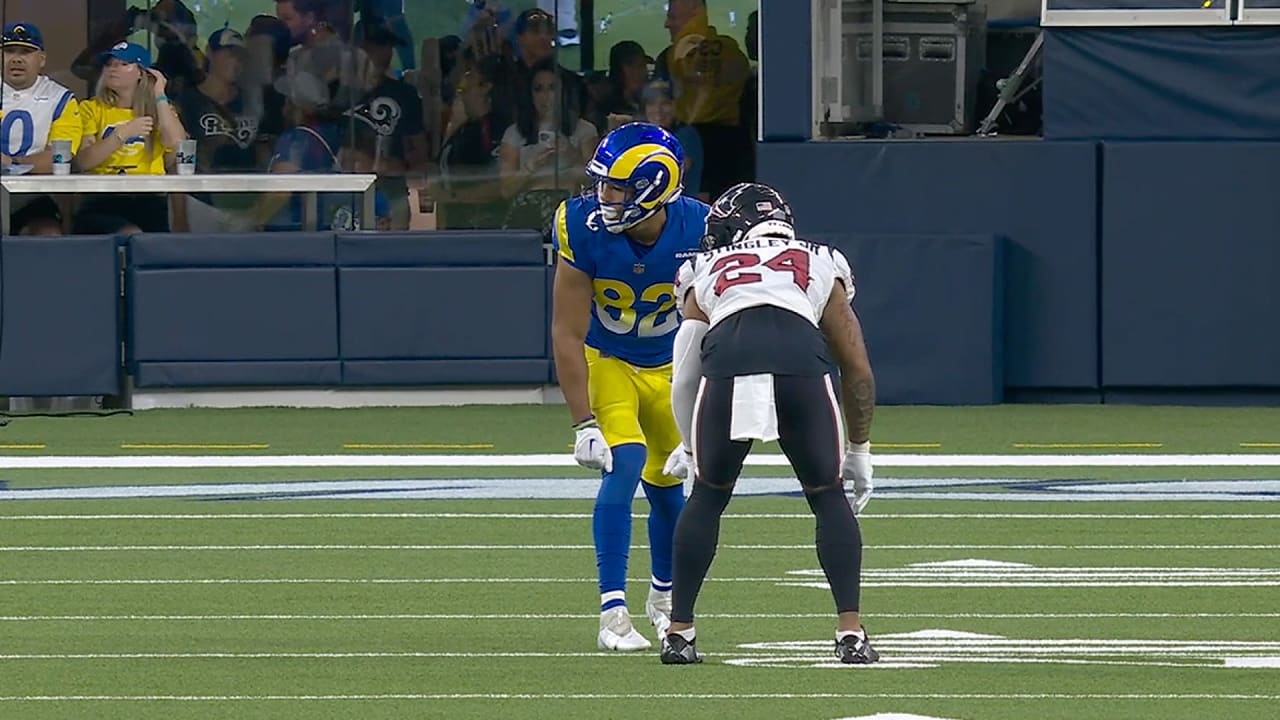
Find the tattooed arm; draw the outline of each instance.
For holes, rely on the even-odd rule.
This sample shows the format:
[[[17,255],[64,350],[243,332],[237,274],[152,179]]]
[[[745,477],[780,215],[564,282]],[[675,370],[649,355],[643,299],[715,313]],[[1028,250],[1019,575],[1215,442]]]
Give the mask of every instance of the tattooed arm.
[[[849,443],[854,444],[868,442],[875,402],[874,378],[865,346],[860,322],[848,302],[845,289],[839,280],[832,291],[824,310],[820,325],[827,339],[828,344],[841,370],[841,384],[842,406]]]

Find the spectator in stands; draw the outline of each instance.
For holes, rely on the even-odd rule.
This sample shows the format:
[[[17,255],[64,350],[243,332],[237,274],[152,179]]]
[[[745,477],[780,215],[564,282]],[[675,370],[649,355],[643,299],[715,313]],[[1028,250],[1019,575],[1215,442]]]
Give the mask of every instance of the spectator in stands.
[[[277,18],[267,15],[258,15],[253,18],[245,35],[246,54],[241,83],[246,112],[259,118],[258,131],[261,151],[260,156],[270,157],[274,143],[284,129],[284,97],[273,87],[276,80],[284,75],[290,47],[290,35],[287,26]]]
[[[340,170],[337,152],[339,145],[339,125],[329,108],[331,99],[327,83],[301,66],[291,65],[291,71],[277,81],[277,88],[286,98],[286,129],[279,139],[268,168],[270,173],[332,173]],[[260,208],[265,216],[264,230],[295,230],[303,227],[302,198],[283,195],[263,195]],[[326,227],[328,222],[319,222],[318,227]],[[322,210],[321,219],[326,217]]]
[[[562,106],[575,116],[581,116],[585,108],[585,88],[581,77],[556,63],[554,46],[557,30],[555,18],[549,13],[537,7],[520,13],[514,24],[517,55],[508,95],[515,103],[503,109],[509,110],[522,102],[522,98],[529,96],[537,68],[549,63],[558,75],[558,85],[564,96]]]
[[[497,58],[491,58],[462,72],[456,91],[454,105],[439,160],[439,176],[430,180],[430,195],[441,203],[448,203],[444,214],[448,228],[494,228],[501,224],[507,203],[502,195],[499,180],[499,157],[502,139],[511,122],[495,110],[492,98]]]
[[[500,152],[502,193],[512,200],[503,227],[538,229],[548,234],[558,204],[586,183],[585,166],[593,154],[598,141],[598,132],[591,123],[579,117],[568,96],[560,91],[559,80],[561,75],[553,61],[547,60],[533,69],[530,94],[520,97],[514,124],[505,131]]]
[[[166,93],[166,76],[151,67],[151,56],[147,49],[135,43],[121,42],[100,56],[101,76],[95,96],[81,104],[82,134],[81,149],[73,162],[80,171],[95,174],[120,174],[164,175],[180,141],[188,136]],[[170,225],[167,197],[157,194],[88,195],[81,203],[75,222],[82,232],[117,232],[120,226],[130,223],[148,232],[168,232]]]
[[[204,81],[180,96],[178,110],[192,137],[199,141],[197,157],[199,172],[250,172],[265,165],[266,158],[259,159],[256,148],[259,123],[259,117],[247,109],[242,88],[242,77],[245,66],[246,52],[245,38],[235,30],[224,28],[209,36],[206,54],[207,62]]]
[[[124,41],[135,32],[146,29],[150,36],[149,44],[156,48],[154,67],[168,78],[169,88],[176,97],[189,86],[198,83],[202,77],[203,58],[196,47],[198,39],[195,16],[182,0],[157,0],[148,8],[130,7],[126,13],[106,27],[73,62],[72,70],[76,76],[89,82],[91,88],[96,85],[100,68],[96,60],[102,53]]]
[[[404,70],[414,70],[416,66],[415,49],[411,31],[405,16],[405,0],[359,0],[357,7],[361,17],[361,21],[367,24],[384,25],[390,28],[397,43],[394,48]]]
[[[414,86],[389,74],[394,50],[402,40],[389,24],[362,23],[356,27],[356,36],[371,61],[377,84],[364,100],[346,113],[352,120],[354,147],[370,156],[374,170],[378,175],[403,176],[410,172],[423,172],[428,161],[426,130],[423,115],[422,99]]]
[[[504,195],[513,197],[524,191],[538,189],[577,188],[585,178],[585,166],[592,156],[598,141],[598,132],[594,126],[578,116],[567,95],[560,92],[558,69],[553,60],[545,60],[533,70],[531,92],[519,100],[514,124],[507,129],[502,139],[501,172]]]
[[[178,104],[179,114],[192,137],[198,141],[197,164],[199,173],[253,172],[265,166],[269,156],[258,137],[260,117],[247,103],[242,83],[247,54],[245,39],[239,32],[225,27],[210,36],[205,54],[207,63],[204,82],[182,94]],[[253,195],[203,194],[174,198],[175,202],[185,202],[189,228],[196,232],[226,232],[247,230],[252,226],[246,217],[235,213],[251,208],[257,200]]]
[[[749,73],[749,61],[733,37],[721,35],[709,23],[706,0],[670,0],[666,24],[673,42],[658,59],[658,76],[673,82],[676,118],[697,128],[701,137],[705,154],[703,189],[713,197],[746,178],[750,166],[743,160],[752,151],[749,139],[741,124],[740,109],[741,96]]]
[[[355,36],[368,56],[376,73],[380,72],[376,86],[360,103],[345,112],[339,160],[344,171],[377,174],[379,192],[392,199],[393,228],[408,229],[407,176],[424,174],[428,160],[427,138],[423,115],[423,104],[416,87],[390,74],[390,64],[399,38],[388,25],[367,25],[362,22],[357,26]]]
[[[464,70],[458,84],[441,155],[442,170],[449,165],[462,165],[475,168],[488,167],[492,178],[497,178],[497,166],[501,141],[512,120],[495,111],[492,95],[497,71],[493,58]]]
[[[73,155],[79,148],[82,134],[79,105],[72,91],[42,74],[47,61],[42,34],[38,27],[29,23],[16,22],[6,24],[0,37],[0,54],[3,64],[3,93],[0,97],[0,173],[52,173],[53,154],[49,144],[54,140],[69,141]],[[11,231],[21,233],[25,225],[48,227],[60,224],[62,215],[58,205],[52,198],[18,195],[12,197]]]
[[[341,109],[335,106],[330,83],[310,71],[311,62],[291,63],[289,73],[277,82],[278,88],[286,98],[286,112],[290,126],[281,136],[269,166],[270,173],[332,173],[342,171],[338,155]],[[302,196],[276,193],[262,195],[254,216],[265,230],[298,230],[304,227]],[[319,195],[317,227],[323,229],[349,230],[357,226],[359,198],[346,193],[323,193]]]
[[[330,88],[328,108],[340,111],[354,107],[376,84],[376,74],[368,57],[362,49],[351,46],[342,32],[342,20],[333,9],[337,0],[277,0],[277,11],[281,20],[289,27],[293,40],[302,46],[292,50],[286,63],[286,74],[302,71],[317,77]]]
[[[276,16],[289,30],[291,45],[309,46],[319,34],[332,33],[332,27],[324,18],[324,7],[321,0],[276,0]]]
[[[455,35],[439,37],[439,54],[440,76],[443,81],[442,86],[442,103],[447,109],[454,101],[454,94],[457,83],[453,81],[455,69],[458,65],[462,42],[461,38]]]
[[[611,87],[610,99],[606,117],[602,123],[598,122],[596,126],[610,129],[640,119],[644,114],[641,95],[649,81],[651,67],[655,62],[636,41],[624,40],[611,46],[609,61],[609,76]]]
[[[661,80],[650,83],[644,90],[642,97],[644,111],[643,119],[671,131],[678,139],[684,152],[683,175],[684,194],[709,202],[710,196],[701,190],[701,180],[703,171],[704,155],[700,137],[696,130],[686,124],[679,122],[674,113],[674,102],[670,84]]]

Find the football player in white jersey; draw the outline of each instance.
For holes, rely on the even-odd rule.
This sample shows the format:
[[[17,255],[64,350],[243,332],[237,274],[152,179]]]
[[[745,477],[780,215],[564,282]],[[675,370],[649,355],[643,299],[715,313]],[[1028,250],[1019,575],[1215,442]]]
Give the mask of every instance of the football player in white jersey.
[[[869,436],[874,403],[874,382],[858,319],[850,307],[855,290],[848,261],[838,249],[796,238],[790,207],[774,189],[748,182],[728,189],[711,208],[700,252],[681,267],[675,290],[685,317],[675,339],[672,396],[673,412],[685,444],[669,457],[666,470],[676,476],[693,472],[693,490],[676,526],[671,622],[659,656],[665,665],[701,662],[695,643],[693,607],[715,553],[721,518],[753,440],[778,440],[798,478],[817,522],[815,546],[838,609],[835,654],[842,663],[865,664],[879,660],[862,626],[859,611],[862,541],[856,515],[865,505],[873,488]],[[839,368],[844,418],[830,372],[833,358]],[[844,482],[853,482],[853,499],[845,498]]]
[[[37,27],[28,23],[14,22],[5,25],[0,36],[0,53],[3,65],[3,82],[0,87],[0,171],[7,173],[14,172],[52,173],[51,139],[70,140],[73,154],[78,151],[82,130],[77,101],[70,90],[42,74],[47,60],[42,35]],[[14,232],[18,232],[21,225],[52,213],[56,217],[58,207],[46,198],[39,198],[14,212]]]

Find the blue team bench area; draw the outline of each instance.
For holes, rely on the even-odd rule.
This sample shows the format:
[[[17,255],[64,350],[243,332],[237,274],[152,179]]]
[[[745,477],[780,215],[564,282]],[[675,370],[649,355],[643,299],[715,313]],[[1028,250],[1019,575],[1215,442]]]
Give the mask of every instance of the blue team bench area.
[[[6,237],[3,241],[3,335],[0,341],[0,395],[119,395],[127,372],[137,388],[458,386],[533,385],[555,382],[549,334],[553,275],[541,233],[526,231],[439,231],[415,233],[321,233],[218,235],[145,234],[131,237]],[[992,235],[867,235],[819,238],[839,243],[866,280],[859,285],[859,300],[884,402],[991,403],[1001,398],[1000,241]]]

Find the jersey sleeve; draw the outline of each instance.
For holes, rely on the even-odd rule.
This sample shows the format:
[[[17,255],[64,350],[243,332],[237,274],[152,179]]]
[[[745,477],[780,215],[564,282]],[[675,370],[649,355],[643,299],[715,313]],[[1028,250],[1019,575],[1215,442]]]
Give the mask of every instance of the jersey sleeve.
[[[51,124],[49,135],[49,140],[65,140],[70,141],[73,155],[79,152],[85,130],[83,126],[79,103],[68,90],[63,98]]]
[[[845,291],[847,301],[852,302],[855,296],[856,290],[850,263],[845,255],[838,249],[832,248],[832,255],[835,268],[835,280],[843,284]]]
[[[569,209],[569,201],[560,202],[554,216],[552,230],[553,247],[560,258],[573,267],[593,276],[594,267],[589,252],[583,247],[584,243],[581,232],[575,232],[575,225]]]
[[[92,136],[96,139],[100,139],[103,128],[102,124],[101,107],[98,102],[88,101],[79,105],[79,109],[81,122],[81,136]]]
[[[686,294],[694,289],[694,267],[693,260],[691,259],[683,262],[678,269],[674,284],[674,292],[678,309],[682,312],[686,299]]]

